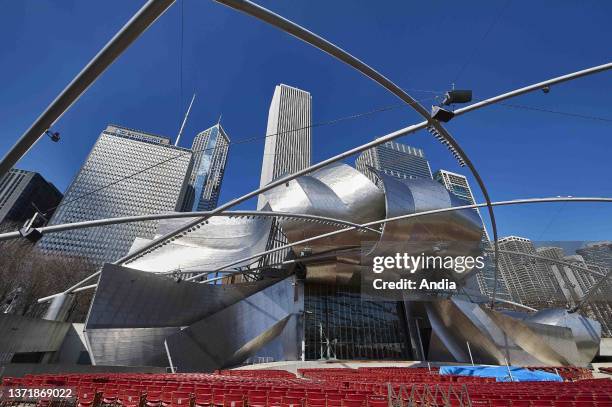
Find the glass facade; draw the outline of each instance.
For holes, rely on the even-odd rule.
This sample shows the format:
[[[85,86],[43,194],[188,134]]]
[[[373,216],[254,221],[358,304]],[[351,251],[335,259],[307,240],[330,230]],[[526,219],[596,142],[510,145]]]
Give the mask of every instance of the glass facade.
[[[189,180],[189,185],[183,206],[183,211],[203,211],[215,209],[217,205],[226,165],[230,142],[229,138],[220,124],[214,126],[198,134],[195,138],[192,145],[193,157],[193,165]]]
[[[0,225],[4,222],[10,223],[14,222],[21,223],[33,216],[36,208],[50,216],[54,209],[60,202],[62,195],[53,184],[49,183],[39,173],[16,169],[11,169],[7,174],[0,178]]]
[[[362,152],[355,161],[356,168],[365,175],[378,186],[382,189],[382,185],[376,173],[378,171],[400,179],[420,179],[418,178],[432,179],[432,175],[429,163],[425,157],[424,150],[391,141]]]
[[[172,146],[166,138],[116,126],[108,126],[101,134],[81,169],[69,187],[62,201],[50,221],[51,225],[114,217],[151,214],[178,210],[183,200],[187,177],[191,162],[191,151],[183,148]],[[38,244],[42,250],[55,254],[84,257],[96,265],[117,260],[128,252],[136,237],[153,238],[157,225],[156,221],[120,224],[61,232],[44,236]]]
[[[347,360],[372,359],[410,359],[409,342],[404,316],[403,302],[389,302],[369,301],[362,298],[358,288],[307,283],[304,288],[305,292],[305,351],[307,360],[314,360],[328,357],[327,339],[329,342],[329,356]]]
[[[494,257],[490,255],[485,263],[485,267],[478,272],[477,277],[478,288],[483,295],[491,296],[494,290],[496,294],[496,297],[504,300],[512,300],[505,278],[500,272],[495,279],[495,272]],[[476,203],[467,178],[463,175],[440,169],[434,173],[433,178],[444,186],[467,205],[472,205]],[[483,233],[482,240],[483,248],[492,248],[487,230],[483,223]],[[474,210],[482,220],[480,212],[477,208]],[[493,289],[497,280],[497,286],[495,290]]]

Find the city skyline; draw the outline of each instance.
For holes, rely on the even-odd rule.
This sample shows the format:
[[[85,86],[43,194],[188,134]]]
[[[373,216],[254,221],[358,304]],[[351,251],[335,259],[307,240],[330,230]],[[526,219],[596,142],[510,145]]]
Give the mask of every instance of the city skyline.
[[[194,23],[201,15],[229,23],[243,20],[215,4],[186,3],[184,85],[177,86],[176,60],[154,52],[176,38],[178,9],[173,7],[122,57],[54,127],[63,135],[59,144],[43,139],[16,167],[39,172],[64,191],[89,152],[99,131],[108,121],[163,134],[176,134],[192,92],[218,95],[213,104],[196,102],[185,130],[184,143],[189,143],[199,130],[223,113],[235,140],[265,135],[266,115],[271,87],[282,81],[308,90],[316,96],[312,122],[326,121],[398,103],[372,84],[330,59],[249,19],[223,41],[210,41],[215,26],[203,27]],[[540,196],[572,195],[611,196],[610,185],[597,181],[593,174],[606,173],[607,122],[503,106],[483,110],[476,115],[455,120],[449,125],[483,175],[494,200]],[[23,47],[7,47],[15,64],[4,66],[5,77],[14,77],[0,97],[0,131],[8,136],[0,140],[0,150],[4,151],[95,51],[92,42],[104,43],[135,10],[119,2],[102,5],[68,5],[64,8],[45,8],[26,13],[28,2],[10,5],[7,14],[17,18],[4,24],[9,45],[19,40]],[[489,58],[475,54],[456,85],[473,88],[475,97],[484,97],[507,89],[602,62],[600,52],[593,47],[579,46],[590,37],[610,31],[603,18],[610,5],[601,3],[589,11],[566,2],[554,10],[554,21],[573,20],[581,29],[576,36],[554,34],[551,21],[520,13],[512,4],[481,47]],[[426,105],[434,102],[431,91],[445,91],[471,51],[472,45],[459,46],[444,57],[427,52],[419,42],[409,41],[424,55],[407,65],[405,56],[388,57],[390,48],[379,43],[411,40],[411,30],[422,30],[422,20],[436,10],[436,5],[396,5],[390,10],[370,10],[358,5],[342,26],[335,27],[328,19],[316,20],[311,8],[299,3],[292,7],[280,4],[271,7],[322,33],[380,67],[403,87],[429,91],[414,93]],[[500,235],[522,234],[535,240],[610,240],[610,228],[599,220],[611,217],[606,205],[584,204],[548,204],[527,208],[497,209]],[[414,114],[402,108],[315,129],[313,136],[313,162],[412,122]],[[517,104],[605,118],[609,104],[603,89],[609,88],[610,76],[605,74],[554,87],[550,93],[521,97]],[[229,166],[220,203],[258,186],[263,139],[256,142],[240,145],[232,152],[241,162]],[[451,6],[448,12],[472,23],[464,39],[478,39],[498,7]],[[424,132],[399,141],[426,150],[434,166],[460,172],[449,153]],[[58,22],[57,35],[74,40],[70,54],[39,32],[49,17]],[[88,20],[90,14],[102,15],[109,25],[92,34]],[[347,26],[373,22],[368,33],[343,34]],[[202,64],[200,55],[218,55],[226,65]],[[238,68],[243,58],[262,67],[255,76],[249,69]],[[63,69],[49,77],[45,68],[61,57]],[[17,66],[27,66],[35,91],[30,90]],[[572,166],[559,166],[557,158],[568,152],[572,151]],[[29,49],[37,51],[46,63],[30,63]],[[542,39],[526,48],[519,45],[529,38]],[[514,61],[529,58],[530,66],[520,66]],[[447,28],[430,39],[448,37]],[[330,19],[342,10],[336,6],[330,9]],[[475,200],[482,202],[481,192],[474,188]],[[248,40],[248,45],[235,45],[238,38]],[[389,18],[389,25],[378,24],[382,17]],[[274,45],[263,50],[258,44],[265,42]],[[317,78],[311,74],[314,69],[323,75]],[[254,201],[240,207],[254,208]],[[37,27],[29,32],[20,26]],[[398,24],[408,16],[408,24]],[[18,111],[14,101],[22,101]]]
[[[0,203],[13,199],[16,210],[35,198],[15,199],[12,194],[33,172],[9,167],[33,165],[65,191],[46,228],[28,225],[2,235],[3,311],[0,315],[0,362],[134,367],[170,372],[220,372],[257,361],[298,362],[412,361],[497,366],[511,382],[524,380],[510,366],[555,368],[555,380],[583,379],[590,372],[562,367],[586,367],[612,356],[611,288],[612,257],[612,185],[609,181],[609,85],[612,62],[601,61],[601,47],[583,45],[612,31],[606,14],[612,4],[582,8],[562,2],[552,10],[541,5],[493,4],[393,4],[383,8],[349,0],[285,3],[218,0],[221,5],[153,0],[138,8],[108,0],[114,14],[96,4],[84,9],[77,1],[57,8],[50,0],[24,0],[26,6],[10,6],[8,22],[0,17],[11,50],[0,54],[15,64],[0,64],[0,77],[11,78],[0,100],[0,133],[11,135],[66,77],[72,81],[7,153],[0,166]],[[124,14],[134,17],[100,51],[99,40]],[[59,27],[51,36],[40,36],[41,17]],[[79,57],[92,61],[76,76],[69,74]],[[558,25],[572,22],[579,32],[558,31]],[[78,404],[91,395],[90,389],[79,388]],[[92,31],[91,12],[105,26]],[[441,16],[439,30],[431,31],[432,16]],[[99,50],[93,60],[87,59],[87,49]],[[194,106],[195,94],[206,96]]]

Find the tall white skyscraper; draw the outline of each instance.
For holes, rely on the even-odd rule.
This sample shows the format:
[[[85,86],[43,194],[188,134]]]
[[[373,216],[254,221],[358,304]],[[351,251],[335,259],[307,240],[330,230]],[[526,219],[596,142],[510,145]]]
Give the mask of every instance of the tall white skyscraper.
[[[277,178],[294,173],[311,165],[311,132],[310,128],[312,121],[312,99],[310,93],[284,84],[276,85],[269,112],[261,176],[260,186],[264,186]],[[265,198],[261,194],[258,198],[258,209],[262,208],[266,202]]]

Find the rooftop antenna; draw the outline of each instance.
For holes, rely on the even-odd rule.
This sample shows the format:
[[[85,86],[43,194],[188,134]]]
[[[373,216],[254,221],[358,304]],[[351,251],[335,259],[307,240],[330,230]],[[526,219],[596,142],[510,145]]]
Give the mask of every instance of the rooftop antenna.
[[[221,121],[222,117],[222,113],[221,113],[218,119],[217,125],[219,125]]]
[[[192,98],[185,115],[179,131],[176,139],[175,146],[178,146],[180,139],[182,134],[191,109],[196,96],[195,92]]]

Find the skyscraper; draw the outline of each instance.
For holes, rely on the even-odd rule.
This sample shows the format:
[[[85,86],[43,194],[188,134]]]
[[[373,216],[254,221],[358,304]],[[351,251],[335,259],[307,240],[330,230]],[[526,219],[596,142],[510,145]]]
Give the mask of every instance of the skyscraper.
[[[269,111],[260,184],[260,188],[280,177],[291,174],[308,167],[311,163],[311,149],[312,99],[310,93],[284,84],[276,85]],[[266,202],[265,197],[258,195],[258,209],[262,208]]]
[[[476,203],[467,178],[463,175],[440,169],[434,173],[433,178],[440,183],[447,189],[468,205],[472,205]],[[483,269],[476,276],[480,292],[485,295],[492,295],[495,279],[494,261],[491,257]],[[511,296],[508,289],[504,276],[498,272],[497,281],[496,297],[507,300],[511,300]],[[483,243],[487,248],[491,248],[490,239],[485,225],[483,221]],[[482,217],[479,210],[475,209],[481,219]]]
[[[572,306],[577,305],[597,282],[602,278],[596,274],[604,275],[608,271],[595,264],[585,262],[584,258],[580,255],[565,256],[564,250],[559,247],[541,247],[537,249],[538,254],[548,258],[560,260],[567,264],[551,262],[549,264],[558,285],[566,301]],[[589,295],[589,299],[582,308],[586,315],[598,321],[602,328],[602,337],[612,337],[612,315],[611,290],[609,284],[604,284]],[[583,269],[589,269],[594,272],[590,273]]]
[[[378,171],[397,178],[404,179],[426,178],[431,180],[432,176],[429,164],[422,149],[415,148],[398,142],[390,141],[372,148],[361,153],[356,160],[356,168],[370,179],[371,181],[380,186],[380,181],[375,173]]]
[[[465,202],[466,205],[473,205],[476,203],[468,181],[465,176],[445,170],[439,169],[433,176],[434,179],[444,185],[446,189],[450,191],[460,199]],[[486,227],[483,226],[484,239],[488,242],[490,239]],[[480,212],[477,208],[475,210],[482,219]]]
[[[0,224],[9,222],[22,223],[33,216],[37,209],[46,213],[49,217],[62,198],[61,192],[52,184],[47,182],[39,173],[17,169],[11,169],[9,173],[0,178]]]
[[[113,217],[150,214],[178,210],[183,202],[192,155],[190,150],[171,145],[168,138],[158,136],[110,124],[101,134],[82,167],[70,186],[50,222],[50,225]],[[136,237],[153,237],[158,222],[147,221],[76,230],[46,235],[39,243],[41,249],[54,254],[83,257],[98,265],[116,260],[127,253]]]
[[[592,243],[588,244],[584,247],[576,250],[577,254],[581,255],[585,262],[593,264],[605,268],[612,268],[612,241],[606,241],[604,242]]]
[[[193,160],[193,164],[191,172],[189,176],[189,183],[183,206],[183,211],[204,211],[214,209],[217,205],[226,165],[228,155],[230,140],[228,136],[220,124],[216,124],[210,128],[199,133],[194,139],[192,144]]]
[[[499,261],[500,265],[500,270],[505,280],[513,300],[538,309],[553,306],[557,306],[565,301],[563,294],[548,263],[544,261],[521,255],[521,253],[537,255],[536,249],[530,239],[516,236],[508,236],[499,240],[500,250],[513,252],[517,253],[501,253]]]

